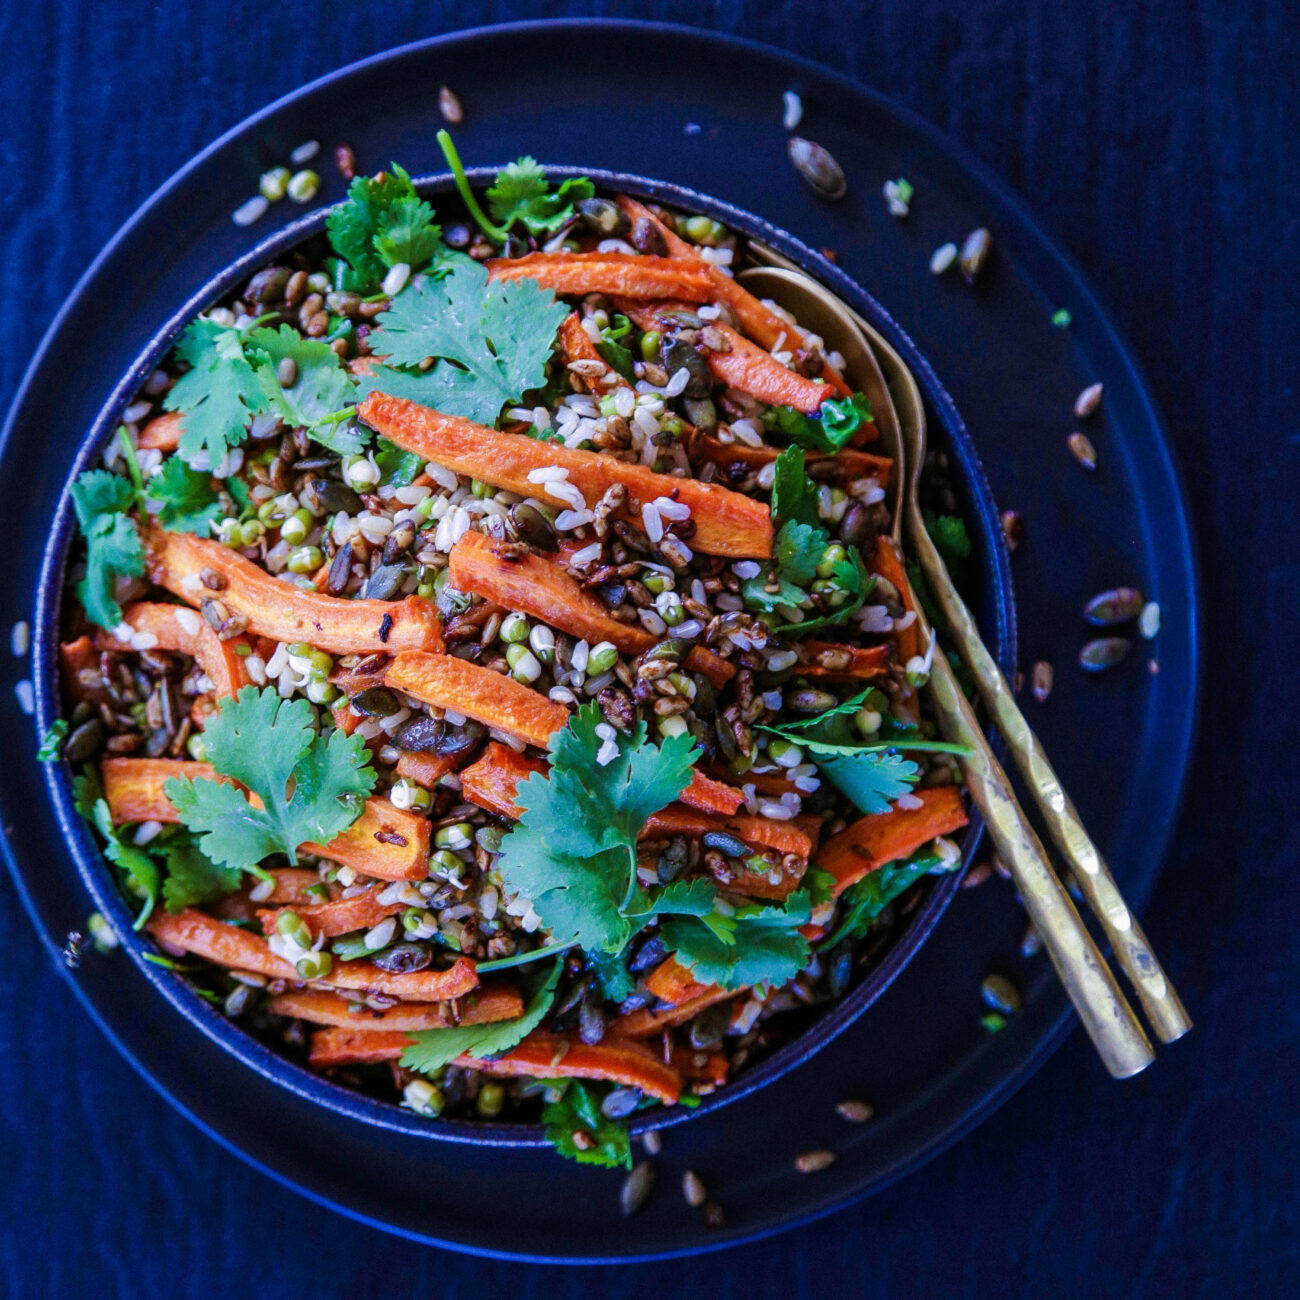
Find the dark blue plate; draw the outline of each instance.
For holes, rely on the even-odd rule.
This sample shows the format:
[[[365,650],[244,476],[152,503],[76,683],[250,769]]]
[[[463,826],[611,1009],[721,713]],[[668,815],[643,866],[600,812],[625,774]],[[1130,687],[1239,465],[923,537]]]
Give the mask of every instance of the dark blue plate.
[[[1121,344],[1078,276],[1002,189],[927,128],[859,87],[774,51],[682,29],[622,24],[567,23],[503,28],[424,43],[364,63],[299,92],[219,141],[159,192],[95,263],[54,324],[10,415],[0,493],[18,527],[0,589],[6,620],[29,617],[35,573],[59,492],[80,442],[148,341],[254,241],[228,219],[259,174],[304,138],[350,142],[368,170],[396,157],[417,172],[435,167],[436,87],[448,82],[465,93],[470,119],[457,135],[467,160],[496,164],[527,150],[545,159],[670,177],[761,213],[814,246],[837,248],[841,265],[893,310],[958,399],[1002,500],[1026,513],[1030,537],[1019,555],[1028,658],[1058,664],[1056,693],[1033,717],[1135,906],[1148,895],[1177,803],[1194,715],[1196,652],[1193,565],[1177,484],[1151,404]],[[452,1147],[337,1114],[249,1069],[180,1018],[122,961],[87,959],[73,985],[111,1038],[167,1097],[232,1150],[327,1205],[416,1238],[483,1252],[552,1259],[614,1259],[687,1252],[788,1227],[883,1185],[951,1140],[1021,1082],[1065,1030],[1064,1001],[1042,962],[1022,966],[1015,954],[1022,921],[1001,884],[963,894],[884,999],[803,1069],[667,1135],[664,1183],[689,1166],[704,1174],[728,1209],[728,1228],[707,1237],[675,1195],[662,1195],[635,1221],[618,1219],[611,1176],[562,1164],[540,1149]],[[18,763],[1,793],[10,866],[52,957],[90,908],[33,765]],[[1162,602],[1161,673],[1149,674],[1140,655],[1110,678],[1085,680],[1071,668],[1082,635],[1076,609],[1093,590],[1122,580],[1138,584]],[[778,91],[790,85],[804,93],[806,133],[830,146],[851,176],[848,201],[820,206],[786,168]],[[993,227],[999,251],[976,291],[928,276],[929,250],[981,223]],[[1063,451],[1073,394],[1097,376],[1108,385],[1104,413],[1093,425],[1102,465],[1090,478]],[[1020,979],[1026,1008],[1005,1033],[987,1038],[977,1025],[979,980],[994,966]],[[885,214],[879,184],[901,174],[918,186],[913,215],[901,227]],[[828,1143],[841,1152],[837,1165],[813,1179],[792,1173],[795,1152]],[[833,1117],[833,1103],[848,1094],[870,1096],[880,1118],[853,1130]],[[1049,330],[1046,317],[1061,304],[1075,314],[1070,334]],[[960,426],[941,400],[931,416],[952,435]],[[330,174],[323,199],[340,198],[343,184]],[[612,86],[588,73],[619,67]],[[11,692],[0,705],[19,728]],[[292,214],[279,208],[258,233]]]

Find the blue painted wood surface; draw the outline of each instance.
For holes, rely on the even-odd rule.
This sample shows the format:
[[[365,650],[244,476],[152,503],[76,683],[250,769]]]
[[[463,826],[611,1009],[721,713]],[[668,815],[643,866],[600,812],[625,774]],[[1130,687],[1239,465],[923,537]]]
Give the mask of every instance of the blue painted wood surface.
[[[1296,648],[1300,563],[1295,522],[1300,435],[1296,404],[1300,247],[1300,16],[1285,2],[1148,5],[1136,0],[801,3],[387,3],[382,6],[201,0],[179,5],[63,3],[0,7],[7,108],[0,122],[0,276],[8,338],[0,356],[0,397],[12,396],[31,345],[77,276],[136,204],[199,148],[254,109],[320,73],[395,44],[463,26],[562,13],[657,18],[714,27],[785,47],[864,79],[949,131],[1020,192],[1089,275],[1131,343],[1163,409],[1197,522],[1206,613],[1207,690],[1201,743],[1182,822],[1146,926],[1200,1024],[1195,1036],[1139,1080],[1083,1094],[1087,1045],[1077,1033],[1030,1085],[971,1137],[896,1188],[839,1216],[743,1252],[640,1268],[562,1270],[480,1262],[403,1243],[320,1210],[242,1166],[183,1122],[122,1063],[43,961],[8,879],[0,879],[0,1139],[6,1187],[0,1202],[0,1295],[16,1297],[110,1296],[433,1295],[444,1297],[751,1297],[1287,1294],[1294,1284],[1300,1204],[1300,978]]]

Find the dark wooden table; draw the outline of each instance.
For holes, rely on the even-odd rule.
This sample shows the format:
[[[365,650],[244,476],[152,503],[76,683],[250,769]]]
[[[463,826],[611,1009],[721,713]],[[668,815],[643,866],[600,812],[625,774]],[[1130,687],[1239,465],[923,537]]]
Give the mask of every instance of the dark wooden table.
[[[0,879],[0,1140],[7,1193],[0,1202],[0,1294],[16,1297],[395,1296],[739,1297],[969,1295],[1246,1296],[1290,1294],[1300,1253],[1300,1000],[1300,861],[1296,645],[1300,551],[1297,547],[1300,187],[1300,12],[1286,3],[990,0],[820,0],[816,3],[385,3],[213,0],[167,5],[60,0],[58,5],[0,7],[6,94],[0,133],[4,347],[0,352],[0,395],[12,395],[32,346],[79,273],[140,200],[202,145],[263,103],[336,66],[400,43],[453,28],[546,15],[640,16],[717,27],[812,56],[871,83],[945,128],[1015,187],[1090,275],[1136,351],[1166,417],[1193,509],[1201,552],[1207,672],[1200,750],[1173,850],[1146,925],[1200,1026],[1193,1037],[1134,1083],[1081,1093],[1087,1045],[1077,1032],[1034,1081],[972,1136],[897,1187],[827,1221],[736,1253],[668,1265],[565,1271],[481,1262],[400,1242],[319,1209],[254,1173],[193,1130],[130,1071],[82,1014],[39,952],[8,878]]]

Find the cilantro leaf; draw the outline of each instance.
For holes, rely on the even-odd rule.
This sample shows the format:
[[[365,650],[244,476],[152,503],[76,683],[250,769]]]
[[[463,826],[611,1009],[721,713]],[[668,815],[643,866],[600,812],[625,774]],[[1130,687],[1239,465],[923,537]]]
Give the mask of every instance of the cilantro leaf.
[[[175,348],[177,357],[192,368],[171,387],[164,400],[165,409],[181,412],[185,416],[177,451],[188,462],[206,451],[210,468],[217,469],[230,449],[244,441],[251,418],[267,410],[267,397],[254,367],[245,355],[241,331],[201,317],[189,324]]]
[[[696,917],[671,917],[660,923],[660,936],[679,963],[688,968],[696,980],[735,989],[765,982],[781,986],[803,969],[810,959],[809,943],[797,930],[809,922],[810,910],[808,896],[801,892],[790,896],[785,907],[750,905],[737,909],[726,939]]]
[[[263,328],[252,331],[247,339],[248,352],[259,362],[257,372],[269,411],[277,413],[287,426],[308,428],[314,440],[343,455],[362,451],[368,439],[368,431],[341,421],[322,423],[324,417],[337,415],[355,401],[355,383],[332,348],[321,339],[306,338],[285,323],[276,330]],[[286,388],[279,382],[278,367],[283,360],[292,360],[296,374],[294,383]]]
[[[166,866],[166,876],[162,883],[162,895],[167,911],[174,914],[194,905],[215,901],[238,889],[243,873],[236,867],[218,865],[209,860],[198,847],[192,835],[182,828],[165,838],[155,841]]]
[[[79,813],[94,826],[104,841],[104,856],[116,867],[123,885],[131,895],[143,903],[133,925],[135,931],[141,930],[154,910],[159,894],[160,877],[157,864],[145,850],[120,838],[96,770],[93,765],[74,779],[74,803]]]
[[[789,522],[796,522],[820,530],[817,489],[805,472],[805,454],[802,448],[792,447],[780,452],[774,463],[774,474],[770,509],[773,520],[779,526]]]
[[[539,1025],[550,1010],[564,961],[558,960],[529,1000],[522,1015],[514,1020],[410,1032],[408,1036],[414,1043],[403,1052],[400,1063],[403,1067],[429,1074],[448,1064],[462,1054],[482,1059],[499,1055],[514,1047]]]
[[[440,230],[433,222],[433,211],[429,204],[419,198],[406,171],[394,163],[390,172],[382,172],[374,177],[357,177],[350,183],[348,200],[331,211],[325,225],[331,245],[351,269],[350,282],[344,286],[366,294],[378,290],[388,268],[404,261],[413,271],[436,256],[442,248]]]
[[[826,759],[820,766],[822,770],[841,791],[865,814],[889,812],[892,802],[912,789],[920,775],[917,765],[896,752],[864,753]]]
[[[603,996],[608,1002],[620,1003],[635,991],[635,980],[627,968],[623,954],[596,953],[589,956],[586,968],[594,971]]]
[[[548,1139],[559,1153],[580,1163],[609,1167],[632,1168],[632,1159],[630,1138],[625,1122],[606,1118],[601,1109],[601,1093],[596,1087],[579,1080],[570,1080],[560,1098],[545,1107],[542,1117]],[[591,1148],[580,1148],[574,1141],[574,1131],[583,1131],[595,1141]]]
[[[939,515],[927,508],[923,512],[926,530],[943,558],[950,564],[968,559],[972,550],[972,543],[964,521],[959,515]]]
[[[905,861],[888,863],[870,872],[846,891],[841,900],[842,914],[835,930],[817,945],[821,949],[830,949],[845,940],[863,937],[889,904],[923,877],[941,867],[941,858],[922,850]]]
[[[791,740],[815,756],[835,757],[893,750],[937,752],[969,755],[970,748],[958,743],[923,738],[915,726],[898,724],[892,719],[882,727],[875,740],[868,741],[858,736],[848,724],[853,714],[863,706],[872,688],[866,688],[858,694],[815,716],[774,726],[760,725],[758,729]]]
[[[698,752],[690,735],[667,737],[659,746],[647,742],[645,722],[639,722],[630,734],[616,733],[617,755],[605,765],[595,761],[603,743],[595,728],[604,720],[596,704],[586,704],[552,737],[550,772],[534,774],[519,784],[515,796],[523,815],[503,840],[498,866],[506,890],[529,899],[555,943],[577,942],[588,951],[618,952],[635,930],[625,913],[635,886],[636,838],[649,816],[676,799],[688,782]]]
[[[43,738],[37,752],[37,760],[44,763],[58,761],[61,756],[62,744],[69,732],[70,725],[67,719],[59,718],[52,725]]]
[[[706,917],[712,913],[716,902],[716,888],[710,880],[702,877],[686,880],[676,880],[660,890],[653,892],[638,888],[631,903],[623,909],[625,915],[646,920],[654,916],[679,915]]]
[[[326,843],[356,821],[376,779],[361,737],[333,729],[326,738],[315,733],[313,707],[305,700],[282,700],[274,689],[247,686],[234,698],[225,698],[205,728],[210,760],[218,773],[232,778],[259,796],[264,806],[256,809],[237,787],[208,779],[170,778],[164,788],[182,823],[199,836],[199,848],[215,863],[237,868],[249,867],[274,852],[283,852],[295,864],[297,847],[306,842]]]
[[[870,403],[864,394],[856,393],[841,399],[826,399],[816,415],[810,415],[789,406],[772,406],[762,415],[765,429],[785,434],[794,446],[815,452],[834,453],[846,446],[863,425],[872,422]]]
[[[400,487],[409,485],[421,472],[425,463],[424,458],[415,453],[406,451],[383,437],[377,437],[374,452],[375,461],[381,473],[381,483],[386,486]]]
[[[530,233],[537,235],[555,233],[574,216],[576,202],[594,197],[594,184],[587,178],[570,178],[563,181],[554,193],[550,192],[544,171],[532,157],[525,156],[501,169],[486,195],[491,215],[503,230],[507,230],[517,221],[523,224]]]
[[[460,266],[443,281],[414,283],[377,319],[382,333],[375,346],[389,361],[362,381],[363,392],[380,391],[408,397],[446,413],[494,426],[504,405],[543,385],[555,335],[569,309],[531,280],[489,284],[487,269],[474,262]],[[395,368],[417,366],[427,357],[440,358],[426,373],[403,372]]]
[[[166,530],[192,533],[204,538],[209,535],[212,523],[223,514],[218,492],[213,488],[210,474],[192,469],[181,456],[172,456],[164,460],[158,472],[150,479],[146,489],[146,498],[162,505],[156,517]]]
[[[86,574],[77,587],[77,595],[88,617],[100,626],[111,629],[122,622],[122,613],[114,595],[118,577],[140,577],[144,572],[144,548],[135,524],[125,513],[135,502],[135,491],[128,480],[104,470],[92,470],[81,474],[70,490],[76,516],[87,544]]]

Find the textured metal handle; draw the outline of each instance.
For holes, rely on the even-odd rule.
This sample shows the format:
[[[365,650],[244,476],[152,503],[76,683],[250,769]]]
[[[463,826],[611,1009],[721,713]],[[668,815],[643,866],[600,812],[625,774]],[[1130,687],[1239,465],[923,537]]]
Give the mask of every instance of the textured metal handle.
[[[1101,924],[1118,961],[1132,983],[1155,1034],[1168,1044],[1191,1029],[1190,1019],[1111,874],[1049,762],[1042,747],[1014,699],[1011,688],[980,637],[974,620],[953,584],[942,559],[929,536],[914,497],[908,503],[908,535],[934,595],[947,620],[956,649],[974,675],[983,698],[1039,808],[1052,839],[1069,864],[1082,896]]]
[[[934,655],[929,688],[941,730],[947,739],[970,747],[974,753],[961,760],[969,792],[985,816],[987,827],[1000,856],[1012,874],[1029,916],[1105,1067],[1114,1078],[1126,1078],[1141,1071],[1154,1060],[1154,1052],[1137,1019],[1046,857],[1045,850],[1015,799],[1007,777],[990,748],[941,650]]]

